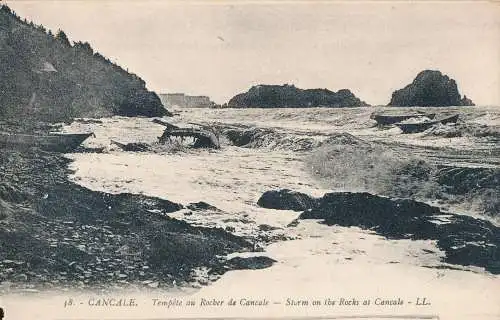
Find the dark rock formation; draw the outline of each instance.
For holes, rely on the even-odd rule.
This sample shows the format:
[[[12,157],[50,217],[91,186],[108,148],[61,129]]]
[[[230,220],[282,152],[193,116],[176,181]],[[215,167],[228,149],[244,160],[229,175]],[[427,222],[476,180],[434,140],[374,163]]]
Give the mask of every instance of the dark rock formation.
[[[464,97],[460,100],[460,104],[458,105],[463,106],[475,106],[475,105],[471,99],[467,98],[467,97],[465,94]]]
[[[437,240],[437,246],[446,253],[445,262],[458,265],[483,267],[488,271],[495,274],[500,274],[500,229],[488,221],[464,215],[445,213],[438,208],[417,201],[406,199],[392,199],[365,193],[338,192],[325,194],[323,197],[310,202],[301,202],[299,206],[306,208],[300,215],[298,219],[323,219],[323,224],[349,227],[354,226],[374,231],[383,236],[392,239]],[[283,201],[278,197],[279,193],[275,192],[268,193],[278,199],[272,202],[273,206],[282,209],[296,209],[298,203]],[[306,195],[298,194],[307,199],[313,199]],[[297,222],[293,221],[290,226],[296,226]],[[288,191],[284,194],[294,194]],[[491,183],[495,183],[492,179]]]
[[[316,207],[312,207],[301,214],[299,219],[324,219],[324,223],[329,225],[354,226],[372,230],[388,238],[395,239],[436,240],[438,247],[446,253],[445,262],[458,265],[483,267],[492,273],[500,274],[500,229],[488,221],[479,219],[464,215],[452,214],[445,214],[437,208],[416,201],[405,199],[389,199],[365,193],[352,193],[344,192],[325,194]]]
[[[275,131],[271,129],[255,128],[246,128],[242,129],[227,129],[222,132],[229,140],[233,145],[241,147],[249,145],[262,138],[263,137],[273,134],[275,134]]]
[[[2,77],[0,83],[0,119],[16,119],[23,114],[23,120],[28,117],[45,122],[54,122],[65,121],[78,117],[101,117],[113,115],[134,116],[163,116],[168,114],[157,95],[147,90],[144,81],[136,75],[128,72],[93,50],[88,43],[76,42],[72,45],[62,30],[54,36],[44,28],[22,20],[3,4],[0,9],[0,73]]]
[[[259,198],[257,203],[260,207],[271,209],[291,210],[298,211],[302,211],[316,206],[317,200],[307,195],[302,193],[296,192],[286,189],[279,190],[267,191]]]
[[[432,106],[440,107],[443,106],[468,106],[475,105],[465,95],[462,100],[455,81],[439,71],[426,70],[419,73],[412,83],[402,89],[396,90],[393,94],[389,106],[423,106],[425,107]]]
[[[419,220],[419,217],[435,215],[440,213],[439,209],[426,204],[407,199],[391,199],[377,196],[367,193],[359,193],[342,192],[338,193],[329,193],[324,195],[319,201],[318,205],[304,212],[300,216],[301,219],[325,219],[325,223],[346,226],[357,226],[367,229],[372,229],[395,238],[403,237],[408,234],[412,234],[420,232],[427,227],[427,222]]]
[[[228,103],[228,107],[237,108],[286,108],[317,107],[356,107],[367,106],[367,104],[359,99],[349,89],[342,89],[337,92],[333,92],[327,89],[307,89],[305,90],[297,88],[293,85],[285,85],[280,86],[278,85],[260,85],[251,87],[248,92],[239,94],[233,97]]]
[[[277,261],[273,259],[265,256],[256,256],[254,257],[250,257],[246,258],[240,257],[236,257],[231,259],[226,262],[226,266],[234,270],[250,269],[253,270],[258,269],[262,269],[270,267]]]

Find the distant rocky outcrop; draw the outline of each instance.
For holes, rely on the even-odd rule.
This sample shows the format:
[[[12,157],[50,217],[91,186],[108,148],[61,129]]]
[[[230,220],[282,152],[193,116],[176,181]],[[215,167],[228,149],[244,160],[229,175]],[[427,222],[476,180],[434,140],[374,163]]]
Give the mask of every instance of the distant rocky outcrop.
[[[433,106],[437,107],[446,106],[474,106],[473,102],[465,96],[462,99],[458,89],[456,81],[443,74],[439,71],[429,70],[424,70],[418,74],[412,83],[401,89],[397,90],[393,93],[389,106],[422,106],[427,107]]]
[[[155,93],[147,90],[144,81],[134,74],[130,73],[92,49],[88,43],[76,42],[72,45],[64,32],[60,30],[55,35],[43,27],[21,19],[4,4],[0,9],[0,119],[17,119],[21,115],[40,121],[56,122],[69,120],[78,117],[99,117],[115,115],[132,116],[161,116],[169,114]]]
[[[356,97],[350,90],[344,89],[334,92],[327,89],[307,89],[305,90],[297,88],[293,85],[286,84],[281,86],[277,85],[260,85],[251,87],[248,92],[242,93],[235,96],[228,102],[228,107],[237,108],[291,108],[314,107],[354,107],[369,106],[365,102]]]
[[[465,94],[464,96],[460,101],[460,106],[475,106],[475,105],[471,99],[467,98],[467,97]]]

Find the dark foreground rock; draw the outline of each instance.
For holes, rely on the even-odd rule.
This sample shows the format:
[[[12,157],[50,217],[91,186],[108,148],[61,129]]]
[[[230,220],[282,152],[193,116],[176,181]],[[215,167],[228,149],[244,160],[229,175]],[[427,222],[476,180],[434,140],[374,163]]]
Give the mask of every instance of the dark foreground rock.
[[[396,238],[404,237],[409,234],[416,234],[427,228],[427,222],[419,218],[440,214],[440,209],[426,204],[407,199],[391,199],[377,196],[367,193],[328,193],[319,199],[318,205],[302,213],[299,218],[302,219],[324,219],[326,224],[335,224],[345,226],[358,226],[365,229],[372,229],[389,237]]]
[[[237,108],[294,108],[317,107],[356,107],[367,106],[367,104],[359,99],[349,89],[344,89],[334,92],[327,89],[301,89],[297,88],[293,85],[286,84],[281,86],[277,85],[260,85],[251,87],[248,92],[242,93],[235,96],[228,102],[228,107]]]
[[[303,193],[296,192],[286,189],[282,189],[280,190],[266,191],[259,199],[257,203],[260,207],[271,209],[291,210],[298,211],[303,211],[316,206],[317,204],[317,200]]]
[[[488,271],[495,274],[500,274],[500,229],[488,221],[464,215],[445,213],[438,208],[417,201],[406,199],[392,199],[365,193],[338,192],[326,194],[301,213],[298,219],[322,219],[325,224],[349,227],[354,226],[373,231],[390,239],[436,240],[438,247],[446,253],[445,262],[458,265],[483,267]],[[292,209],[296,206],[281,202],[281,209]]]
[[[465,96],[462,99],[458,89],[456,81],[443,74],[439,71],[429,70],[424,70],[418,74],[412,83],[401,89],[397,90],[393,93],[389,105],[392,106],[425,106],[423,107],[434,106],[438,107],[445,106],[473,106],[472,101]]]
[[[372,230],[388,238],[394,239],[437,240],[438,247],[446,253],[445,262],[467,266],[469,265],[483,267],[492,273],[500,274],[500,229],[488,221],[457,214],[445,214],[437,208],[413,200],[389,199],[365,193],[330,193],[323,196],[317,207],[309,209],[300,215],[299,219],[324,219],[324,223],[331,225],[354,226]]]
[[[22,154],[3,150],[0,156],[0,209],[0,291],[28,288],[55,288],[66,287],[75,288],[110,289],[125,288],[129,286],[164,287],[172,286],[174,280],[178,283],[191,280],[192,269],[200,267],[220,269],[224,262],[220,257],[235,251],[251,251],[252,244],[221,229],[194,227],[185,222],[168,217],[168,213],[179,210],[183,206],[160,198],[129,194],[111,194],[89,190],[68,181],[66,177],[68,160],[57,155],[36,151]]]

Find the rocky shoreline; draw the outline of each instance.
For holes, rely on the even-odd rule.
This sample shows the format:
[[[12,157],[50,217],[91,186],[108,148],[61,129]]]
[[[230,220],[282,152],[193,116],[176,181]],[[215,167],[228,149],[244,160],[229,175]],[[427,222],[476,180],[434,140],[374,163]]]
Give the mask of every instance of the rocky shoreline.
[[[134,287],[167,288],[194,280],[194,270],[198,268],[212,269],[212,280],[231,268],[232,263],[226,264],[224,255],[237,251],[251,251],[253,246],[249,241],[217,228],[194,227],[185,222],[168,217],[168,213],[182,209],[182,205],[158,198],[129,194],[114,194],[92,191],[68,181],[68,160],[59,155],[33,150],[28,153],[3,150],[0,159],[1,172],[0,187],[0,258],[0,267],[3,271],[0,277],[0,292],[21,291],[35,291],[45,289],[94,289],[107,290]]]
[[[302,193],[285,190],[276,190],[264,193],[258,202],[261,207],[276,209],[303,211],[297,219],[319,219],[328,225],[335,225],[347,227],[354,226],[373,231],[389,239],[436,240],[438,247],[446,253],[443,262],[460,265],[483,267],[488,271],[494,274],[500,274],[500,262],[497,257],[500,253],[500,228],[487,221],[463,215],[446,212],[442,212],[439,208],[420,202],[408,199],[392,199],[366,193],[339,192],[326,194],[320,198],[314,198]]]

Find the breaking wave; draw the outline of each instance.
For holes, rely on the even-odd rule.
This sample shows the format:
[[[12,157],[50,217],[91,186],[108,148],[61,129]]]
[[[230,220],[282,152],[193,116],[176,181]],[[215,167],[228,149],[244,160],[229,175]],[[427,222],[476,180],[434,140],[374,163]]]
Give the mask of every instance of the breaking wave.
[[[421,157],[376,143],[370,143],[348,135],[329,139],[307,157],[306,163],[311,173],[322,181],[327,188],[340,191],[369,192],[392,197],[409,198],[424,201],[436,202],[443,207],[452,206],[493,217],[500,218],[500,168],[467,168],[450,165],[441,165],[432,163]]]

